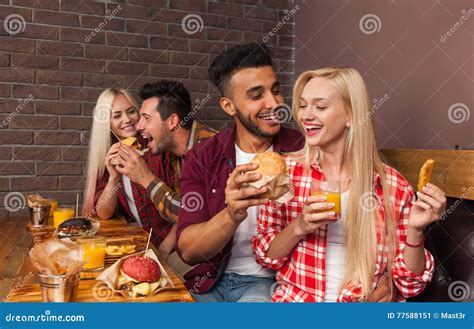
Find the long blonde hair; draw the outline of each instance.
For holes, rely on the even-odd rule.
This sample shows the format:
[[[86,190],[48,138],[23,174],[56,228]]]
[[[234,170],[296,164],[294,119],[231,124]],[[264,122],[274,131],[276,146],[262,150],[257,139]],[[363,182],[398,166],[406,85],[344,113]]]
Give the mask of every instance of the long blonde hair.
[[[385,216],[385,222],[380,231],[382,239],[386,239],[389,249],[388,259],[389,273],[395,257],[396,225],[388,187],[385,181],[384,165],[378,153],[372,119],[371,103],[367,89],[362,77],[357,70],[350,68],[324,68],[316,70],[303,72],[297,79],[293,94],[293,115],[295,120],[299,125],[298,116],[300,105],[300,98],[304,88],[309,80],[317,77],[326,79],[336,87],[350,118],[350,126],[345,147],[344,156],[349,166],[351,177],[351,188],[345,223],[345,236],[347,248],[344,278],[341,288],[349,284],[361,284],[363,296],[371,292],[376,260],[377,232],[377,222],[382,223],[377,208],[369,210],[363,208],[360,201],[372,197],[374,172],[378,173],[381,177],[384,198]],[[295,158],[303,160],[308,171],[311,164],[321,161],[322,155],[317,146],[306,145],[302,150],[293,154]],[[389,274],[390,286],[392,281]]]
[[[126,90],[121,88],[116,89],[108,88],[102,92],[98,98],[93,115],[93,121],[90,140],[87,169],[86,185],[84,194],[83,215],[90,216],[95,216],[94,205],[94,199],[97,181],[98,178],[103,176],[105,169],[105,157],[112,144],[112,136],[110,123],[111,119],[112,104],[117,95],[121,94],[138,110],[138,104],[132,94]]]

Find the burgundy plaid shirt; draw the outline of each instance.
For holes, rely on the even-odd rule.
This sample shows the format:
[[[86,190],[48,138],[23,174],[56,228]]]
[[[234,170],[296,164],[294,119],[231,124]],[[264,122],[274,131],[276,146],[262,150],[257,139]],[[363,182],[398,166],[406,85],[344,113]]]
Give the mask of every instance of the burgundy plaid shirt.
[[[170,231],[173,224],[163,219],[160,215],[154,204],[150,199],[147,193],[146,189],[135,183],[131,182],[133,197],[144,229],[148,231],[153,228],[152,242],[158,247]],[[158,155],[153,155],[148,151],[143,157],[153,174],[161,179],[169,186],[174,186],[174,172],[172,162],[173,156],[169,153],[165,153]],[[131,212],[126,199],[123,183],[120,181],[117,193],[118,199],[118,205],[115,211],[115,215],[119,217],[124,217],[129,222],[136,220]],[[94,205],[96,205],[101,194],[107,184],[109,177],[107,169],[103,176],[98,179],[95,196]]]
[[[204,222],[209,220],[226,207],[225,202],[225,188],[228,177],[235,167],[236,159],[235,143],[236,125],[218,133],[213,137],[206,140],[195,146],[185,155],[181,172],[181,180],[180,189],[182,204],[179,214],[177,237],[178,241],[181,234],[188,226]],[[233,242],[232,238],[224,248],[214,257],[206,262],[190,265],[198,265],[185,275],[187,289],[200,294],[207,292],[219,278],[224,271],[230,257]],[[301,149],[304,144],[304,138],[299,131],[282,127],[279,133],[273,140],[274,152],[289,152]],[[176,248],[177,254],[182,255],[177,244]]]

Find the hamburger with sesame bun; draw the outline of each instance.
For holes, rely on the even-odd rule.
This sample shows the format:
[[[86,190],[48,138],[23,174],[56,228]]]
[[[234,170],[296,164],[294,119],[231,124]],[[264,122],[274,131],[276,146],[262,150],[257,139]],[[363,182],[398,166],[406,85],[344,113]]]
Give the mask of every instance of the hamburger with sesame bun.
[[[264,153],[259,153],[255,155],[255,157],[250,162],[258,164],[258,168],[251,173],[259,173],[263,176],[269,176],[273,177],[279,174],[286,174],[287,172],[286,163],[284,159],[281,155],[276,152],[262,152]]]

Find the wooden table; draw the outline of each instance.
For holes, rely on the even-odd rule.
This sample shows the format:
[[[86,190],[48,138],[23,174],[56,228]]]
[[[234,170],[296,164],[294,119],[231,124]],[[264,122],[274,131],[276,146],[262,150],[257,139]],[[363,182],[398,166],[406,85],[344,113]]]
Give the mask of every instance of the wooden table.
[[[30,261],[27,253],[33,245],[51,237],[54,228],[50,225],[44,228],[36,229],[28,226],[29,218],[13,218],[0,226],[0,238],[6,242],[1,244],[0,249],[4,256],[0,260],[0,287],[9,285],[9,293],[3,297],[3,301],[14,302],[42,302],[40,287],[35,281],[35,270]],[[194,301],[182,282],[171,268],[159,255],[157,250],[153,247],[161,263],[169,275],[175,287],[163,290],[150,297],[135,300],[127,299],[116,293],[112,294],[103,283],[95,280],[95,275],[84,275],[79,284],[76,302],[127,302],[131,301],[148,302],[190,302]],[[128,224],[120,219],[112,219],[108,220],[101,220],[101,226],[98,235],[105,236],[109,242],[122,239],[133,240],[140,246],[146,243],[148,233],[136,224]],[[27,228],[30,232],[25,232]],[[106,266],[111,265],[106,262]]]

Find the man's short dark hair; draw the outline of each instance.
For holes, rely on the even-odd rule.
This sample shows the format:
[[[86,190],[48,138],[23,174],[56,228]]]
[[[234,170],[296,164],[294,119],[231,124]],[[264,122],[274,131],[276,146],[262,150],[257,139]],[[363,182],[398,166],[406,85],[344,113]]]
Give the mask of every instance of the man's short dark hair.
[[[248,44],[238,45],[227,50],[215,58],[208,71],[210,79],[223,95],[225,94],[228,82],[237,71],[244,68],[256,68],[266,66],[272,66],[272,60],[270,51],[265,44],[250,43]]]
[[[170,115],[174,113],[177,114],[180,120],[180,125],[187,130],[191,129],[193,123],[193,119],[191,114],[192,110],[191,98],[189,92],[181,82],[170,80],[161,80],[154,83],[149,83],[144,85],[140,92],[140,97],[144,100],[154,97],[158,97],[159,99],[158,111],[162,120],[168,119]]]

